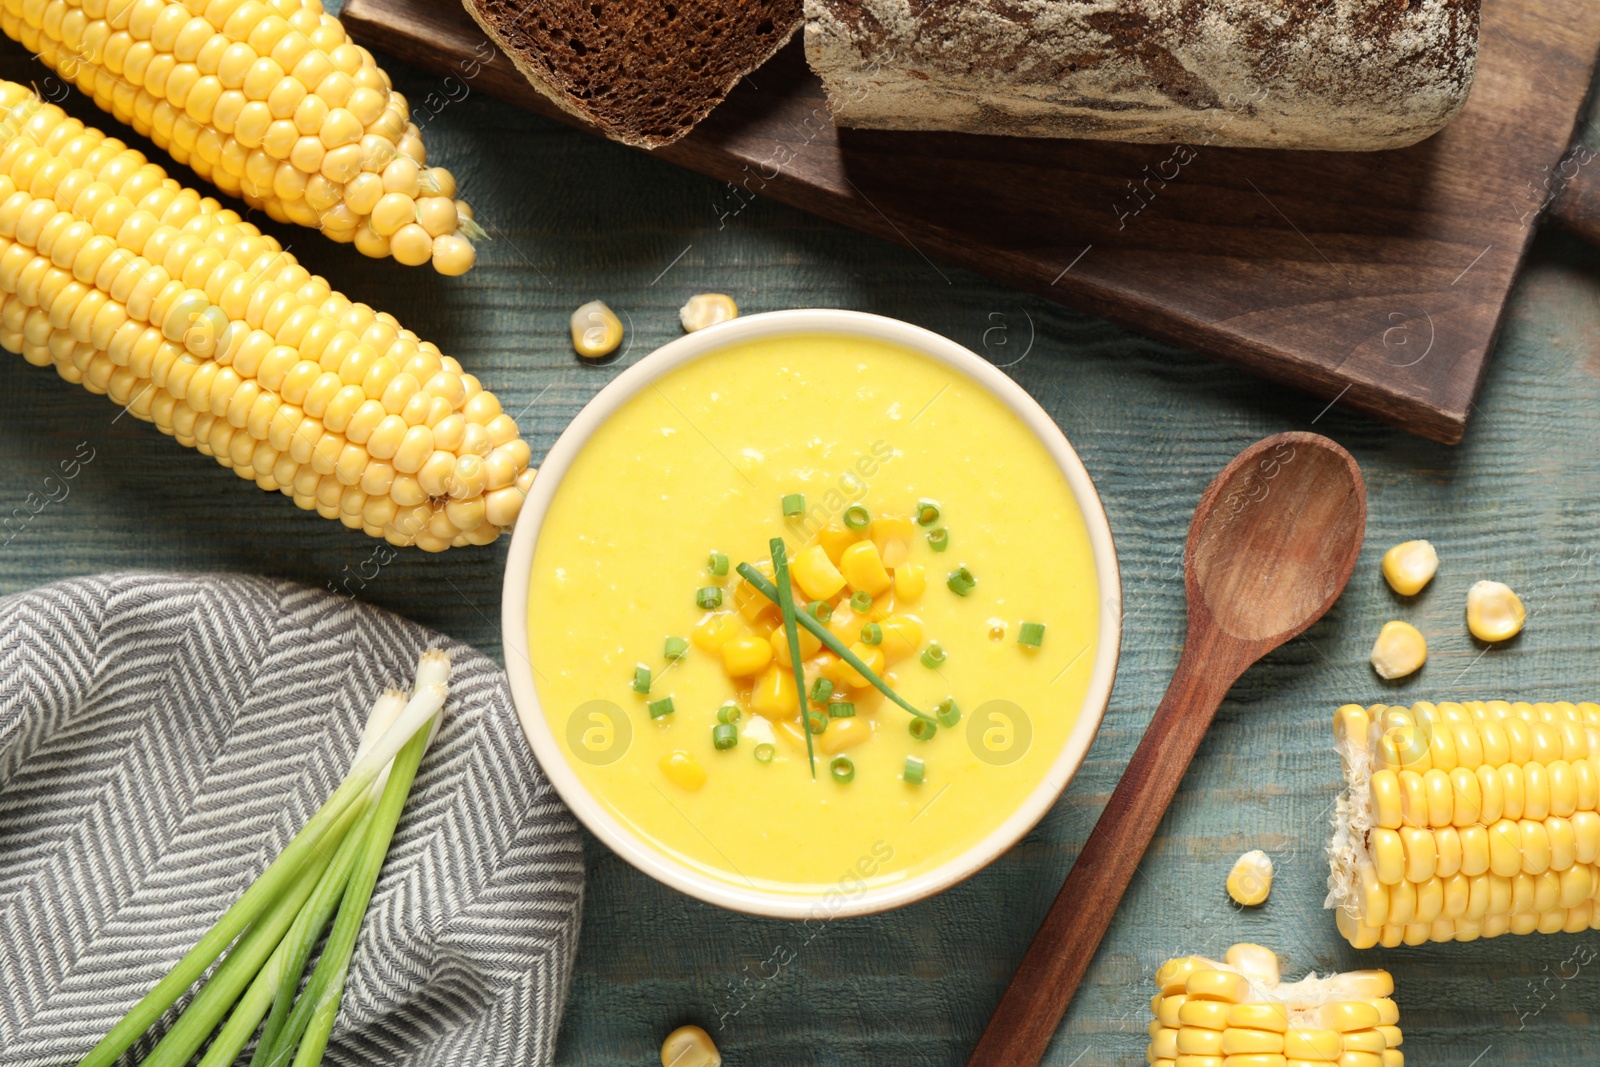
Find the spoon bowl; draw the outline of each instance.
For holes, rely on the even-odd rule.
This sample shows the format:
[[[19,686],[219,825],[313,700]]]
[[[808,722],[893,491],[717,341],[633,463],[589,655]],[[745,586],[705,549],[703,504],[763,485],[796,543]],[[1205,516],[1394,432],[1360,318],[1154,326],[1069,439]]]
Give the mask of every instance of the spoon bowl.
[[[1365,486],[1355,460],[1335,442],[1312,433],[1296,432],[1271,436],[1240,453],[1211,483],[1199,501],[1185,548],[1185,583],[1188,606],[1186,641],[1175,674],[1144,736],[968,1062],[968,1067],[1034,1067],[1042,1057],[1217,709],[1235,679],[1262,656],[1302,632],[1323,615],[1343,591],[1360,553],[1366,517]]]

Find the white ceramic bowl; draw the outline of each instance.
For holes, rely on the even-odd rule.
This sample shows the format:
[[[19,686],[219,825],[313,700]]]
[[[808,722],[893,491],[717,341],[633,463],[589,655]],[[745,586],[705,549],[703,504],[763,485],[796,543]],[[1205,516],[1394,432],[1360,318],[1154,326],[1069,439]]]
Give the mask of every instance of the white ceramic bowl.
[[[1104,511],[1087,471],[1050,416],[1003,372],[965,348],[925,329],[884,317],[850,311],[802,309],[745,316],[671,341],[626,370],[597,394],[562,433],[544,461],[520,515],[510,547],[503,592],[502,617],[506,667],[517,712],[537,760],[565,802],[590,831],[639,870],[698,899],[738,911],[780,918],[841,917],[874,913],[923,899],[975,874],[1021,838],[1055,802],[1085,758],[1109,700],[1118,656],[1121,630],[1121,588],[1114,546]],[[844,900],[760,890],[726,883],[679,863],[646,842],[606,811],[572,769],[542,710],[528,657],[527,609],[531,569],[541,525],[559,485],[578,454],[601,424],[636,394],[681,365],[734,343],[793,333],[831,333],[874,339],[907,347],[964,372],[1003,402],[1038,438],[1056,462],[1085,520],[1101,593],[1100,639],[1090,681],[1075,727],[1042,781],[1000,826],[961,855],[914,878],[867,889]]]

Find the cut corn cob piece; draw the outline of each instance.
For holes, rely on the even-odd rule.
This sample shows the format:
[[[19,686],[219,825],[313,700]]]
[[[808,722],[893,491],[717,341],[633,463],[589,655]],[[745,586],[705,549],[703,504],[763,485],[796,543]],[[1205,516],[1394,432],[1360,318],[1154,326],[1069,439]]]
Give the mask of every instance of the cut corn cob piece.
[[[341,296],[238,214],[182,186],[123,143],[87,128],[21,85],[0,81],[0,345],[89,388],[265,489],[289,494],[299,506],[396,543],[437,551],[453,545],[488,544],[513,522],[534,473],[516,424],[459,364],[385,315]]]
[[[1402,1039],[1390,975],[1382,969],[1318,976],[1314,973],[1295,983],[1281,983],[1276,955],[1259,945],[1239,944],[1230,948],[1222,962],[1191,955],[1166,962],[1155,975],[1160,990],[1153,999],[1147,1062],[1163,1067],[1205,1062],[1234,1067],[1278,1067],[1301,1062],[1389,1067],[1403,1067]]]
[[[320,229],[335,241],[352,242],[367,256],[391,257],[410,266],[430,262],[443,274],[459,275],[471,267],[475,254],[468,236],[479,232],[455,199],[455,180],[444,168],[429,168],[418,129],[409,119],[409,107],[367,50],[352,43],[338,19],[324,12],[320,0],[0,0],[0,28],[108,111],[230,195],[238,196],[276,220]]]
[[[1600,704],[1473,701],[1400,707],[1345,705],[1335,715],[1335,738],[1347,785],[1336,806],[1326,907],[1335,908],[1339,930],[1357,948],[1492,937],[1504,933],[1575,932],[1600,926],[1600,733]]]

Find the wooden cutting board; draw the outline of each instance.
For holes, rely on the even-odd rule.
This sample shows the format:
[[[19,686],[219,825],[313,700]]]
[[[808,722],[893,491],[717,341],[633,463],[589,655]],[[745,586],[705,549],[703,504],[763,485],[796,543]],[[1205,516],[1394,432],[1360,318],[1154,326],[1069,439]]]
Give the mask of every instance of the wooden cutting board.
[[[747,80],[694,133],[654,155],[727,182],[725,211],[734,216],[753,197],[766,196],[911,247],[931,261],[960,265],[1251,370],[1445,443],[1461,440],[1516,274],[1541,214],[1550,210],[1590,237],[1600,230],[1599,181],[1584,149],[1569,152],[1600,49],[1600,4],[1590,0],[1484,0],[1481,51],[1470,103],[1446,131],[1410,149],[1370,154],[1271,151],[836,129],[819,81],[807,70],[798,39]],[[371,47],[456,81],[440,83],[439,99],[479,90],[567,122],[575,122],[531,87],[453,0],[346,0],[341,15],[353,36]]]

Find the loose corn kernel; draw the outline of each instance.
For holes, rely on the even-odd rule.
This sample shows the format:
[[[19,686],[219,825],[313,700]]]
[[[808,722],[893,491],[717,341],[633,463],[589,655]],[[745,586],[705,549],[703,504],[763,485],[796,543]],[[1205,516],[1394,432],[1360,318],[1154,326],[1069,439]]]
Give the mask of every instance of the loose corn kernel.
[[[587,359],[598,359],[609,355],[621,345],[623,338],[623,327],[621,321],[603,301],[594,300],[580,306],[571,314],[570,329],[574,350],[581,357]]]
[[[1165,1067],[1313,1067],[1323,1063],[1356,1067],[1402,1067],[1398,1013],[1387,994],[1393,983],[1372,982],[1368,977],[1383,972],[1355,972],[1318,978],[1313,974],[1296,983],[1280,982],[1276,957],[1260,946],[1243,945],[1232,948],[1223,964],[1194,956],[1168,962],[1156,975],[1162,992],[1152,999],[1147,1062]],[[1237,1000],[1196,998],[1195,986],[1228,990]]]
[[[842,590],[846,583],[845,577],[834,564],[821,543],[803,548],[790,563],[790,571],[795,581],[808,598],[815,600],[830,600]]]
[[[1411,623],[1395,620],[1387,623],[1382,627],[1371,652],[1370,660],[1377,673],[1385,679],[1396,679],[1413,673],[1423,665],[1427,657],[1427,645],[1423,636]]]
[[[1436,574],[1439,561],[1436,551],[1428,540],[1412,540],[1395,545],[1384,554],[1381,567],[1384,577],[1395,592],[1403,596],[1413,596],[1420,592]]]
[[[768,641],[752,635],[744,635],[725,642],[721,649],[724,670],[730,677],[739,678],[746,677],[760,673],[773,661],[773,650]]]
[[[674,784],[688,791],[696,791],[703,787],[707,779],[706,771],[687,751],[675,750],[662,757],[659,763],[663,775]]]
[[[692,631],[690,639],[695,646],[707,652],[719,652],[730,640],[739,635],[743,628],[738,616],[730,612],[719,612],[707,615]]]
[[[885,663],[885,655],[880,646],[873,646],[857,641],[848,649],[873,672],[881,676]],[[840,678],[845,684],[855,688],[865,688],[872,683],[847,662],[840,661],[839,672]]]
[[[704,1029],[693,1025],[687,1025],[678,1028],[668,1035],[663,1043],[660,1056],[662,1067],[721,1067],[722,1059],[713,1041]]]
[[[926,570],[922,565],[904,562],[895,567],[893,571],[894,594],[897,600],[903,602],[915,601],[923,595],[927,585]]]
[[[1502,583],[1491,581],[1478,581],[1469,590],[1467,600],[1467,623],[1472,635],[1482,641],[1492,643],[1508,640],[1522,630],[1527,615],[1522,602],[1510,588]]]
[[[731,297],[717,292],[692,295],[680,311],[680,321],[685,332],[691,333],[736,318],[739,313],[737,306]]]
[[[863,591],[874,597],[888,590],[892,584],[892,580],[882,561],[876,545],[869,541],[857,541],[842,551],[839,568],[852,589]]]
[[[836,566],[840,564],[844,551],[852,545],[864,539],[860,531],[850,529],[837,522],[822,528],[818,533],[818,542],[824,549],[828,557]]]
[[[892,662],[914,655],[921,645],[923,636],[923,628],[919,620],[912,615],[896,614],[884,619],[880,624],[882,634],[879,646],[888,662]]]
[[[799,710],[799,703],[792,670],[782,668],[776,664],[771,664],[758,678],[752,691],[750,705],[752,711],[769,719],[780,719],[795,715]]]
[[[894,516],[881,516],[870,521],[869,537],[878,549],[881,560],[886,568],[893,570],[899,567],[907,561],[911,542],[916,530],[911,519]]]
[[[1231,899],[1243,906],[1254,906],[1263,903],[1269,895],[1274,874],[1272,861],[1263,850],[1252,850],[1241,855],[1236,861],[1227,878],[1226,887]]]
[[[819,748],[826,755],[834,755],[851,749],[870,739],[873,733],[873,727],[871,721],[863,717],[857,716],[847,718],[831,719],[828,728],[815,740]]]

